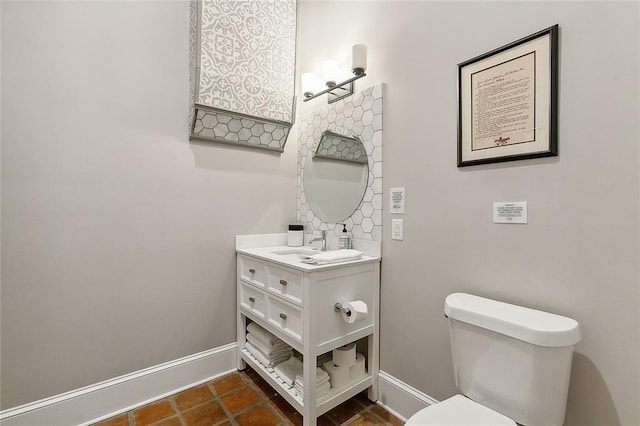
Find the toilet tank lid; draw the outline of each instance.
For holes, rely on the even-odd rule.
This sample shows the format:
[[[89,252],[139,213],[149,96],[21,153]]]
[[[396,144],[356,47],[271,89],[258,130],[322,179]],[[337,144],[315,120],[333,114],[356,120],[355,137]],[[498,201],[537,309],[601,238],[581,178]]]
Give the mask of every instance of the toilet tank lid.
[[[446,297],[444,310],[445,315],[451,318],[496,332],[540,346],[557,347],[575,345],[581,338],[580,326],[574,319],[546,312],[493,300],[465,293],[455,293]]]

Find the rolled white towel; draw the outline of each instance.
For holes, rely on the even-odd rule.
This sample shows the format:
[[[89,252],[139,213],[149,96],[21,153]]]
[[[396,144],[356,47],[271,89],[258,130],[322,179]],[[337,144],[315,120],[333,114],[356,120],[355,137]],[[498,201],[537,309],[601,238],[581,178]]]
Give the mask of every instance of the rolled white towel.
[[[356,260],[362,258],[363,252],[357,250],[351,249],[341,249],[337,250],[328,252],[323,252],[315,255],[307,256],[303,257],[303,262],[311,264],[327,264],[346,261]]]

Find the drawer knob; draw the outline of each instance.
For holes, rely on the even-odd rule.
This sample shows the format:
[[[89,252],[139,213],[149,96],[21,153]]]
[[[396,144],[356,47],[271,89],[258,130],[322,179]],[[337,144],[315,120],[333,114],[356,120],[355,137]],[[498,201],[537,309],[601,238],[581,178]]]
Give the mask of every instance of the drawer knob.
[[[279,281],[281,285],[285,286],[287,285],[287,281],[283,279],[282,279]]]
[[[280,313],[279,316],[281,319],[285,320],[287,319],[287,315],[284,313]]]
[[[250,267],[249,272],[253,274],[254,272],[255,274],[255,269],[253,268],[251,268]]]
[[[256,302],[255,301],[255,298],[253,297],[249,297],[249,301],[252,303]]]

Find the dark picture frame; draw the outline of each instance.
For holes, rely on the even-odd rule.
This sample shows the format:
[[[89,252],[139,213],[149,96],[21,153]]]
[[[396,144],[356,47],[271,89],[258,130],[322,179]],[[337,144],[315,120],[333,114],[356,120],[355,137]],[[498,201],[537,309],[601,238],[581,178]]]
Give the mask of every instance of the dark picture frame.
[[[458,167],[552,156],[558,156],[557,128],[558,124],[558,46],[559,26],[555,25],[459,64],[458,65]]]

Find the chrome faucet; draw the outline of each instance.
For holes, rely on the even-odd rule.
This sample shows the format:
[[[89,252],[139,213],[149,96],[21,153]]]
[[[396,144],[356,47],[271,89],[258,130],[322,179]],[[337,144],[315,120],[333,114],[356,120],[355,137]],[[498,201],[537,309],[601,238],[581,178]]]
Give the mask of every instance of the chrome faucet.
[[[326,242],[327,244],[326,237],[327,231],[325,230],[321,230],[321,237],[315,238],[313,238],[309,240],[309,244],[311,244],[316,241],[322,241],[322,246],[321,251],[326,251],[327,249]]]

